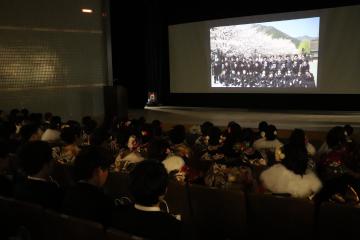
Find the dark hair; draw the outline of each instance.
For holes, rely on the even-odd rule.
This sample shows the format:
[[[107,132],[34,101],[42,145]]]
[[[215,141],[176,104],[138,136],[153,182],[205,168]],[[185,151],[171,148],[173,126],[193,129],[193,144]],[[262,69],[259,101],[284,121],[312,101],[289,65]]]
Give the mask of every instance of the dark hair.
[[[27,175],[34,175],[40,172],[45,165],[51,162],[52,158],[52,151],[50,146],[47,142],[41,141],[32,141],[34,142],[29,142],[27,143],[21,148],[18,156],[20,160],[22,168]]]
[[[214,146],[219,145],[219,141],[221,134],[221,130],[217,127],[213,126],[209,131],[209,139],[208,143],[210,146]]]
[[[291,144],[288,144],[284,146],[284,150],[285,158],[282,160],[282,164],[288,169],[292,171],[296,174],[300,174],[301,175],[305,174],[308,164],[308,156],[307,151],[305,145],[303,146]]]
[[[84,117],[82,121],[83,123],[83,128],[86,134],[90,134],[93,133],[97,126],[97,122],[89,117]]]
[[[82,149],[82,150],[76,158],[74,162],[74,173],[77,180],[87,180],[92,178],[94,172],[98,167],[104,170],[109,168],[112,163],[113,163],[113,159],[110,153],[105,149],[101,147],[97,146],[88,146]]]
[[[158,137],[160,137],[162,134],[162,125],[160,121],[158,120],[153,120],[152,124],[151,122],[153,136]]]
[[[26,117],[29,115],[29,110],[25,108],[22,108],[24,109],[20,109],[22,110],[20,111],[23,116]]]
[[[227,142],[231,143],[232,144],[236,142],[241,140],[241,136],[242,130],[241,126],[237,123],[233,121],[232,121],[230,122],[229,122],[227,127],[229,132],[227,138]]]
[[[62,129],[61,134],[60,136],[63,141],[67,144],[71,144],[75,142],[76,138],[76,137],[80,137],[80,130],[72,127],[66,127]]]
[[[246,128],[242,130],[242,141],[247,142],[249,142],[252,146],[252,142],[253,143],[255,138],[253,130],[250,128]]]
[[[295,146],[304,147],[305,147],[305,132],[301,129],[294,129],[291,134],[289,139],[289,143]]]
[[[213,123],[212,123],[208,121],[204,122],[203,125],[202,123],[200,127],[202,135],[206,136],[207,135],[209,134],[210,129],[214,126]]]
[[[98,128],[93,131],[93,132],[90,136],[90,145],[99,146],[103,144],[105,142],[110,138],[110,134],[105,130],[107,129],[102,128]]]
[[[142,125],[141,130],[141,143],[147,143],[151,140],[153,135],[152,128],[150,124],[146,124],[146,123]]]
[[[260,132],[266,132],[266,131],[268,127],[268,123],[266,121],[262,121],[258,124],[258,128]]]
[[[344,127],[345,132],[346,130],[347,136],[351,136],[352,135],[354,130],[352,126],[348,124],[347,123]]]
[[[129,187],[129,191],[133,197],[136,203],[146,206],[151,206],[157,204],[159,201],[159,197],[165,194],[167,188],[168,180],[168,174],[165,168],[162,163],[155,162],[155,161],[146,160],[141,162],[131,171],[130,176]]]
[[[36,124],[28,124],[23,126],[22,126],[20,130],[20,132],[21,140],[24,142],[30,141],[29,140],[33,134],[36,134],[40,127]]]
[[[44,115],[44,120],[46,121],[50,121],[52,117],[53,116],[51,112],[46,112]]]
[[[266,139],[269,140],[274,140],[276,139],[276,135],[275,133],[277,130],[275,126],[273,125],[269,125],[266,130]]]
[[[165,140],[160,138],[154,138],[149,144],[147,153],[148,155],[148,159],[160,161],[163,161],[166,157],[166,150],[170,147],[169,143]]]
[[[185,127],[182,125],[176,125],[170,130],[169,137],[173,145],[174,144],[179,144],[183,142],[184,142],[186,135]]]
[[[326,139],[327,144],[329,148],[334,149],[341,147],[346,141],[345,131],[343,127],[337,126],[333,128],[328,132]]]
[[[53,129],[60,129],[61,125],[61,117],[57,116],[53,116],[51,119],[50,124],[50,128]]]
[[[0,158],[6,158],[10,152],[9,150],[9,146],[8,142],[7,142],[4,140],[0,139]]]

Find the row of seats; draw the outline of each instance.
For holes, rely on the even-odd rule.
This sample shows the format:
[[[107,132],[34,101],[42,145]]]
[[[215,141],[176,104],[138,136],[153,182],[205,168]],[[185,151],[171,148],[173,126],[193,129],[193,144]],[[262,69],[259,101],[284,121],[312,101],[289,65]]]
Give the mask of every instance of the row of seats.
[[[91,240],[130,240],[143,239],[114,229],[109,229],[105,230],[102,225],[98,223],[77,218],[45,209],[40,206],[11,199],[0,197],[0,224],[1,228],[0,233],[0,239],[42,240],[78,240],[82,239]]]
[[[246,193],[239,190],[218,189],[195,185],[181,185],[175,182],[170,182],[166,197],[166,201],[171,213],[180,214],[185,226],[187,240],[191,236],[195,239],[241,239],[247,236],[259,238],[294,239],[306,239],[314,237],[333,239],[343,239],[346,235],[348,239],[360,239],[360,229],[358,225],[360,221],[360,208],[330,203],[324,203],[320,206],[316,206],[312,201],[268,194]],[[114,197],[130,197],[127,191],[127,175],[112,172],[105,187],[106,191]]]

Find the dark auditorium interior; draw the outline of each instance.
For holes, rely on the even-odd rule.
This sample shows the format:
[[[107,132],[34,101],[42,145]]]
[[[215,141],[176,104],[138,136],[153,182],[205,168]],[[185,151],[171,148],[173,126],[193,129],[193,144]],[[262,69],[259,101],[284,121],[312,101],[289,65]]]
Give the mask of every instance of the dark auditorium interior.
[[[150,0],[0,0],[0,240],[79,240],[216,239],[360,239],[360,0],[295,1],[175,0],[170,1]]]

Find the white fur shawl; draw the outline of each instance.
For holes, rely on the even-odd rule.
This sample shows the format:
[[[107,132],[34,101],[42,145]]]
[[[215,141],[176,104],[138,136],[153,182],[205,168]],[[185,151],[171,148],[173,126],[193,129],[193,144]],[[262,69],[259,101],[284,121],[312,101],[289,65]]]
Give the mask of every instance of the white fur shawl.
[[[322,184],[318,177],[312,171],[308,170],[306,172],[303,176],[296,174],[285,167],[281,164],[276,164],[260,174],[260,179],[265,188],[274,193],[289,193],[294,197],[301,198],[305,198],[313,194],[318,192],[321,188]]]

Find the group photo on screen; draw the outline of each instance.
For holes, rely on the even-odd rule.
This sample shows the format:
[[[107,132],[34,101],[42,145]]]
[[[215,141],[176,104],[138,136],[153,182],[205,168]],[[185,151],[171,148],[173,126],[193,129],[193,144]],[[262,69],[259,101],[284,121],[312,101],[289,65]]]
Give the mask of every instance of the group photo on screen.
[[[307,18],[259,23],[214,27],[210,29],[211,67],[211,87],[266,88],[317,88],[318,51],[319,47],[319,17],[312,18]]]

